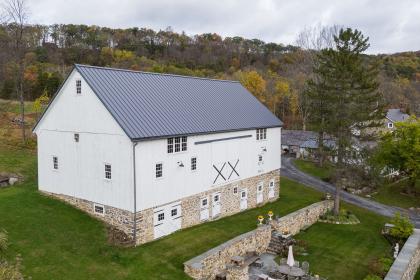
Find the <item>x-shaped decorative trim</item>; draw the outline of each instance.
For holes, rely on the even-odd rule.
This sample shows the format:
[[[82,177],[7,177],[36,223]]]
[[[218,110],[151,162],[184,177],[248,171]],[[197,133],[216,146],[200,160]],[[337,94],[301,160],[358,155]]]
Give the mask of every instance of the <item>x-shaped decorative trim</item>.
[[[235,172],[238,177],[239,177],[239,175],[237,171],[236,172],[236,168],[239,162],[239,158],[233,167],[230,162],[228,162],[229,166],[233,169],[232,170],[229,176],[228,180],[229,180],[234,172]]]
[[[213,183],[214,184],[215,184],[219,176],[221,176],[226,182],[226,179],[221,172],[222,172],[222,171],[226,164],[226,161],[221,168],[220,170],[213,164],[214,169],[218,172],[218,174],[215,179]]]

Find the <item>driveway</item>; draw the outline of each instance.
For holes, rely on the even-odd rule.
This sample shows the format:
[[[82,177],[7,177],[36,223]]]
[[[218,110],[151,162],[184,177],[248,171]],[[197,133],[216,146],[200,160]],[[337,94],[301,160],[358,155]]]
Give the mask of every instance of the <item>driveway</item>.
[[[293,163],[293,158],[282,156],[281,160],[282,164],[281,171],[281,176],[283,176],[303,184],[320,191],[330,193],[334,195],[335,191],[335,186],[329,183],[323,181],[299,170]],[[391,217],[393,216],[395,212],[402,212],[408,215],[408,210],[392,206],[385,205],[375,201],[365,198],[343,191],[341,193],[341,199],[346,202],[353,204],[371,211],[384,216]],[[416,228],[420,228],[420,216],[412,214],[409,214],[410,218],[415,225]]]

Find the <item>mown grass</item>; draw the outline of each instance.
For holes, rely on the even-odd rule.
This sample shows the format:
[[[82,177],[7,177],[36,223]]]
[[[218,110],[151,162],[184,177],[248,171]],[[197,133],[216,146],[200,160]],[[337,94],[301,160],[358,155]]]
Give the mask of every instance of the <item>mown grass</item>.
[[[317,223],[305,231],[297,235],[297,239],[304,240],[307,245],[308,256],[298,256],[297,259],[301,261],[305,260],[309,262],[311,271],[329,279],[363,279],[369,272],[369,263],[379,257],[385,256],[389,256],[391,247],[389,243],[380,233],[387,219],[366,210],[346,204],[341,205],[351,211],[358,217],[361,223],[356,225],[341,225],[321,223]]]
[[[297,160],[294,160],[294,164],[302,171],[325,181],[329,181],[332,175],[334,170],[334,166],[331,164],[327,162],[325,162],[323,167],[321,167],[317,166],[314,162],[306,160],[299,159],[295,159]]]
[[[9,146],[0,145],[0,170],[25,174],[25,181],[20,185],[0,190],[0,228],[7,230],[11,244],[8,251],[8,256],[12,261],[17,254],[22,254],[25,275],[30,276],[34,279],[186,279],[183,269],[183,262],[219,244],[256,227],[256,217],[271,210],[280,215],[284,215],[321,199],[322,194],[286,179],[282,180],[281,198],[276,202],[229,217],[183,230],[154,242],[134,248],[120,248],[107,244],[106,230],[103,223],[68,205],[40,194],[36,187],[36,156],[33,150],[17,150]]]

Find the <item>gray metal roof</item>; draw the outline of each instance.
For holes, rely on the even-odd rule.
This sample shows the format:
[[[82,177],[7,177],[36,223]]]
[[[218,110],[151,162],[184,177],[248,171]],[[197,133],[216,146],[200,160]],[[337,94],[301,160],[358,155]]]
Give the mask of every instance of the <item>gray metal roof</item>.
[[[318,133],[313,131],[293,130],[284,130],[283,128],[281,136],[281,144],[291,146],[298,146],[302,148],[309,148],[314,149],[318,148]],[[331,148],[335,148],[337,142],[329,136],[325,136],[323,142],[325,146]]]
[[[409,115],[404,113],[399,109],[390,109],[387,111],[386,118],[387,118],[393,122],[400,122],[405,120],[409,118]]]
[[[239,82],[143,72],[81,65],[75,65],[75,67],[129,137],[134,140],[149,138],[156,138],[179,135],[199,134],[250,129],[266,127],[277,127],[282,125],[281,121],[274,115],[248,91],[242,86]]]

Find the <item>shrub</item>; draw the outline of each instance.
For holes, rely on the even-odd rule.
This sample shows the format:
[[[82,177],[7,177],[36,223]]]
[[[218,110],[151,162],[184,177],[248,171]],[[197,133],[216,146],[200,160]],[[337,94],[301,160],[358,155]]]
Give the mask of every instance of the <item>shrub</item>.
[[[401,240],[405,240],[406,239],[413,233],[414,227],[413,225],[407,217],[403,217],[399,212],[397,212],[391,222],[394,226],[395,227],[391,228],[390,233],[391,236]]]

